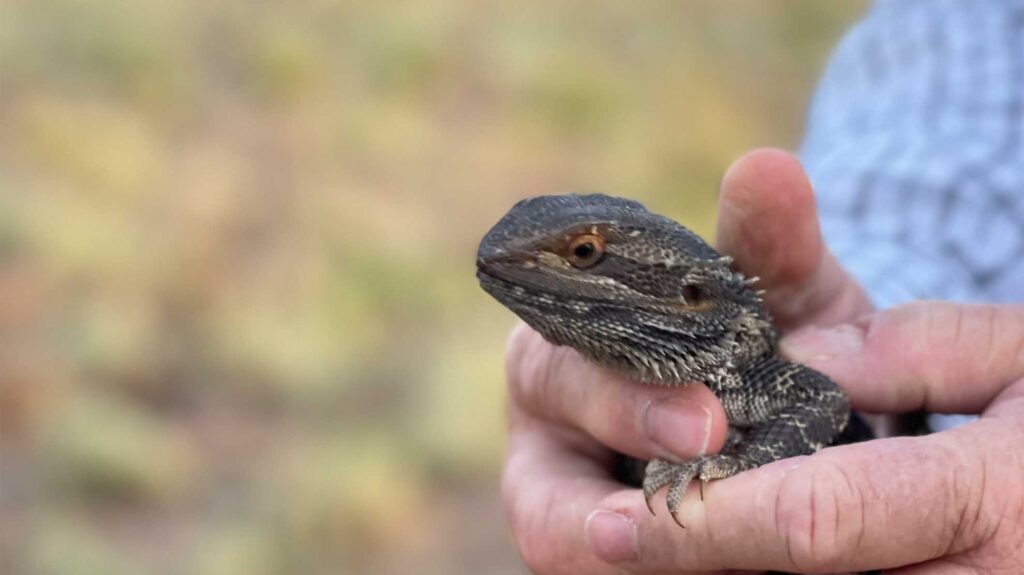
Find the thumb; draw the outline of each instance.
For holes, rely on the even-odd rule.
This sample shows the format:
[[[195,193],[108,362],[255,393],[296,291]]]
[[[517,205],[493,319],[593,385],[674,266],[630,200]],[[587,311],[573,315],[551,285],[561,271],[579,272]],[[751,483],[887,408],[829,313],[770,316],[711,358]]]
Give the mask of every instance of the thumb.
[[[687,529],[683,531],[666,516],[651,517],[642,498],[634,492],[617,492],[604,499],[598,508],[614,511],[636,524],[636,555],[619,565],[637,571],[721,569],[767,569],[805,573],[860,571],[909,565],[975,549],[1000,528],[1001,520],[1018,516],[1024,502],[1015,497],[1021,466],[1005,454],[1019,449],[1020,424],[994,417],[931,436],[894,438],[827,449],[814,455],[783,460],[707,485],[700,501],[696,485],[686,496],[680,518]],[[588,533],[593,549],[600,550],[594,544],[595,534]]]
[[[805,325],[827,325],[848,320],[871,309],[870,302],[859,285],[841,266],[824,244],[820,230],[812,187],[799,161],[792,155],[781,150],[761,149],[750,152],[734,162],[722,179],[719,202],[718,246],[721,251],[734,257],[738,268],[748,275],[761,277],[759,288],[766,290],[765,302],[780,328],[786,330]]]

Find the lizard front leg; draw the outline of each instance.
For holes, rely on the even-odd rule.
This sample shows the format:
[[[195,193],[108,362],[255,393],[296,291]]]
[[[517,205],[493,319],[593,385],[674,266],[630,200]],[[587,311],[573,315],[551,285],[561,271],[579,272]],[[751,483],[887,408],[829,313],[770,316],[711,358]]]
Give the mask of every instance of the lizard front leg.
[[[653,460],[647,465],[643,488],[649,505],[654,494],[668,484],[667,506],[675,519],[687,486],[695,477],[704,482],[728,477],[779,459],[812,453],[832,443],[841,434],[849,419],[849,404],[843,391],[824,375],[809,368],[768,356],[743,374],[743,389],[719,389],[719,395],[731,424],[730,435],[721,452],[677,463],[662,459]]]

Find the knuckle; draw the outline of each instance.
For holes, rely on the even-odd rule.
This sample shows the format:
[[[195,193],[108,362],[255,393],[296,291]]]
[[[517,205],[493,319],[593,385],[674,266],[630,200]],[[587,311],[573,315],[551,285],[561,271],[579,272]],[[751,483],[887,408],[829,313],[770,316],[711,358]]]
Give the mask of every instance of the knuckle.
[[[978,557],[983,557],[993,572],[1005,567],[1012,571],[1024,563],[1024,493],[1017,478],[1024,474],[1024,461],[1014,448],[1021,436],[1009,436],[1005,448],[995,439],[995,449],[984,453],[969,467],[961,465],[953,475],[949,510],[951,514],[950,524],[955,526],[948,539],[940,548],[944,555],[971,553]]]
[[[528,567],[532,573],[549,573],[552,565],[547,556],[544,545],[540,544],[539,538],[534,531],[529,529],[517,529],[513,528],[513,535],[517,549],[522,560]]]
[[[853,471],[833,461],[809,461],[791,472],[779,493],[775,510],[775,521],[786,547],[786,552],[795,569],[802,572],[827,569],[856,552],[864,535],[866,525],[864,495],[852,479]]]
[[[554,346],[543,339],[541,335],[523,325],[515,330],[510,338],[506,360],[506,371],[508,390],[511,400],[516,404],[522,406],[530,413],[543,419],[560,421],[579,410],[569,409],[568,405],[577,405],[571,400],[579,389],[572,385],[573,352],[570,348]]]
[[[549,537],[545,531],[546,527],[544,519],[551,502],[549,497],[542,501],[540,495],[532,497],[512,478],[512,474],[506,472],[502,482],[502,494],[510,529],[520,556],[532,573],[542,574],[553,573],[557,565],[557,558],[553,555]]]
[[[953,467],[952,480],[949,485],[948,513],[951,518],[950,524],[955,526],[941,546],[945,553],[957,553],[989,546],[1003,539],[1024,538],[1024,530],[1019,519],[1024,518],[1024,497],[1007,478],[1020,477],[1024,467],[1019,461],[1015,466],[1012,458],[1004,458],[1006,454],[1013,452],[1013,448],[1008,445],[1006,451],[996,451],[1001,455],[994,459],[989,452],[983,452],[970,464],[959,463]]]
[[[519,482],[518,478],[520,475],[516,470],[516,458],[511,456],[506,462],[505,468],[502,475],[500,489],[502,500],[510,526],[516,532],[521,519],[517,503],[519,490]]]
[[[512,537],[522,559],[533,573],[542,575],[557,573],[558,557],[554,556],[551,533],[553,508],[557,502],[556,493],[549,482],[526,473],[527,462],[525,456],[512,454],[507,458],[501,480],[501,495]]]
[[[535,544],[535,538],[517,538],[517,544],[520,556],[530,572],[536,574],[541,575],[554,572],[552,570],[553,565],[547,558],[543,550],[543,546]]]
[[[510,384],[521,376],[524,361],[529,355],[528,351],[532,344],[533,335],[529,329],[525,324],[520,323],[510,332],[506,345],[506,352],[505,356],[506,362],[506,373]]]
[[[509,358],[516,357],[521,353],[523,349],[529,346],[529,342],[532,340],[533,336],[532,330],[524,323],[521,322],[516,324],[509,334],[506,346],[506,351]]]
[[[536,404],[543,395],[550,372],[551,353],[542,345],[542,341],[538,334],[521,323],[510,335],[506,352],[506,373],[509,392],[514,401],[523,404]]]

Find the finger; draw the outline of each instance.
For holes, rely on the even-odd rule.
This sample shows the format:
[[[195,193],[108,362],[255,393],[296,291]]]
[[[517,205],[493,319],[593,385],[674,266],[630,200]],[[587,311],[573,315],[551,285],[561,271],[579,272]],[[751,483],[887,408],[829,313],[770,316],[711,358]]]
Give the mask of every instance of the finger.
[[[827,325],[852,318],[871,309],[870,302],[858,283],[845,271],[824,244],[820,231],[812,187],[799,161],[789,153],[780,150],[760,149],[749,153],[734,162],[723,178],[720,192],[717,246],[724,252],[733,256],[739,269],[748,275],[761,277],[759,288],[766,290],[765,302],[780,328],[785,330],[804,325]]]
[[[502,494],[512,533],[520,553],[532,572],[541,575],[578,574],[617,575],[622,572],[595,557],[586,539],[590,531],[621,535],[625,537],[605,537],[614,545],[601,547],[601,553],[616,560],[636,558],[637,536],[635,524],[615,513],[592,511],[600,501],[621,490],[622,486],[610,479],[606,470],[610,452],[583,434],[540,421],[513,405],[510,410],[510,430],[509,447],[502,482]]]
[[[683,532],[666,517],[649,517],[642,497],[631,493],[610,493],[598,509],[615,509],[637,524],[637,558],[618,562],[618,566],[637,571],[674,569],[771,569],[792,572],[843,572],[911,565],[950,554],[963,553],[984,543],[998,527],[1006,505],[1022,506],[1009,497],[1021,471],[1016,460],[1004,456],[1022,441],[1019,424],[998,420],[982,420],[952,431],[918,438],[895,438],[828,449],[811,456],[783,460],[706,486],[701,501],[693,489],[685,498],[680,519],[687,528]],[[614,545],[612,541],[591,541],[604,546]]]
[[[533,330],[521,323],[510,339],[508,353],[508,380],[512,399],[526,411],[549,422],[584,431],[602,443],[622,453],[647,460],[657,457],[681,460],[719,449],[725,440],[727,420],[719,401],[706,386],[699,384],[677,387],[645,385],[598,367],[570,348],[553,346]]]
[[[532,572],[541,574],[580,573],[611,574],[617,571],[594,557],[586,543],[583,528],[588,515],[600,500],[623,487],[609,477],[606,465],[611,454],[580,433],[558,428],[533,418],[513,405],[510,411],[510,432],[507,458],[502,481],[502,494],[512,533],[520,553]],[[615,557],[629,557],[635,554],[635,526],[630,525],[634,535],[625,542],[603,550]]]
[[[873,412],[899,412],[920,409],[948,413],[978,413],[1011,383],[1024,377],[1024,305],[967,305],[944,302],[918,302],[868,316],[857,322],[825,329],[810,328],[782,339],[781,351],[795,361],[806,364],[829,375],[847,390],[855,407]]]

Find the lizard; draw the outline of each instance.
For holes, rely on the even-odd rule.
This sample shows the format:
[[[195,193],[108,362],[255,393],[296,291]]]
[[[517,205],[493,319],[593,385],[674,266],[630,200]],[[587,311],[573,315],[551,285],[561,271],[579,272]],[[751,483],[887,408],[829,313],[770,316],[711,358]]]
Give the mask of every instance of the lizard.
[[[655,459],[645,463],[625,456],[619,478],[642,489],[650,511],[654,495],[667,486],[666,507],[677,524],[682,497],[692,480],[705,482],[726,478],[776,460],[814,452],[830,445],[870,439],[872,434],[864,421],[851,409],[846,393],[823,373],[783,359],[777,353],[778,334],[762,301],[763,292],[753,288],[757,280],[734,269],[732,257],[721,255],[695,233],[670,218],[650,212],[640,202],[600,194],[580,195],[543,195],[518,202],[484,235],[477,252],[477,276],[482,288],[553,344],[570,346],[590,360],[639,382],[676,386],[704,382],[722,403],[730,427],[721,452],[681,461]]]

